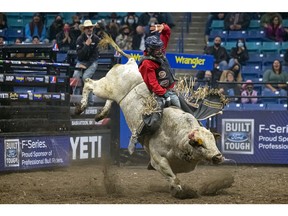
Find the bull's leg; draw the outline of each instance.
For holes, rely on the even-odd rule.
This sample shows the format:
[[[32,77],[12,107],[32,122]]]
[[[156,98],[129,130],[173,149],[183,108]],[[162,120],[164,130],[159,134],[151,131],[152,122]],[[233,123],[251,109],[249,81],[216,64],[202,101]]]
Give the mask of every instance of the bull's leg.
[[[89,78],[88,77],[85,81],[82,93],[81,106],[81,110],[83,111],[87,108],[88,100],[88,96],[91,90],[92,92],[93,88],[93,82],[91,81],[94,81]]]
[[[106,100],[106,102],[104,106],[101,110],[101,112],[96,114],[95,118],[95,122],[96,120],[97,122],[103,119],[108,116],[109,113],[111,109],[112,103],[114,101],[110,100]]]
[[[173,172],[171,168],[167,159],[158,154],[159,153],[150,149],[151,160],[151,164],[158,172],[162,174],[169,183],[170,185],[170,190],[172,194],[173,195],[182,191],[182,188],[180,184],[180,180],[177,177]]]

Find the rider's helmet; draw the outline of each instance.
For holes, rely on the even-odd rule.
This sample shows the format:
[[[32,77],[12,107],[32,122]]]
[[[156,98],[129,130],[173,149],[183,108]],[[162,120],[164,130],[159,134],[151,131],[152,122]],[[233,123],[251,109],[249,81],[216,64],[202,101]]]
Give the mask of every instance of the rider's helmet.
[[[162,49],[164,44],[160,38],[160,37],[156,35],[152,35],[152,36],[147,37],[145,41],[145,47],[148,55],[150,55],[154,57],[161,57],[163,56],[163,52]]]

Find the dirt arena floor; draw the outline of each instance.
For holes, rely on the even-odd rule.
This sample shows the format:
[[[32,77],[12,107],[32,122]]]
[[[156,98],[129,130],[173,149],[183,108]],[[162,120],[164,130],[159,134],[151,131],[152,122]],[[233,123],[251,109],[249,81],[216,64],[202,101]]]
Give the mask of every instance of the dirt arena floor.
[[[147,170],[145,166],[125,166],[82,164],[54,170],[32,171],[13,173],[0,173],[0,203],[3,204],[288,204],[288,171],[287,167],[271,166],[221,166],[199,165],[193,172],[177,175],[183,184],[198,191],[199,196],[191,199],[177,199],[171,196],[169,192],[169,186],[165,179],[156,171]],[[214,187],[217,179],[223,181],[227,178],[231,179],[232,175],[233,181],[230,187],[217,190],[212,193],[205,193],[205,188]]]

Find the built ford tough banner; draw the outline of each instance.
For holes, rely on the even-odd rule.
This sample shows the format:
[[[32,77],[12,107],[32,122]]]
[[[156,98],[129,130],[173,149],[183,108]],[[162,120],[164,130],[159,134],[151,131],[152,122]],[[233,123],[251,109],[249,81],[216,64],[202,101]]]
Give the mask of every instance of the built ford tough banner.
[[[287,111],[255,111],[251,112],[237,111],[226,111],[221,115],[217,115],[217,132],[221,134],[221,142],[219,142],[219,147],[226,158],[233,159],[238,163],[253,164],[288,164],[288,118]]]
[[[214,61],[214,57],[210,55],[197,55],[191,54],[171,53],[166,53],[166,57],[168,60],[171,67],[172,68],[177,69],[198,70],[211,70],[213,69]],[[140,51],[125,50],[124,52],[127,54],[131,55],[137,62],[139,64],[140,59],[144,52]],[[128,59],[126,57],[122,57],[121,62],[122,64],[126,63]]]
[[[0,138],[0,170],[19,170],[39,168],[61,166],[65,166],[69,165],[70,157],[70,148],[69,136],[48,136],[30,137],[18,137]]]

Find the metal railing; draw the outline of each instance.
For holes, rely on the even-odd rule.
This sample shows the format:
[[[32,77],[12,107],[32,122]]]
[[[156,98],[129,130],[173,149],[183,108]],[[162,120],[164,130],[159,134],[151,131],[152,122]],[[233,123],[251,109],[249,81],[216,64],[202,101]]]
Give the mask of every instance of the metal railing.
[[[179,38],[178,39],[176,51],[179,53],[183,53],[184,51],[184,40],[185,38],[184,33],[189,33],[189,27],[192,20],[192,13],[185,13],[184,16],[184,22],[182,22],[181,29],[181,33]]]

